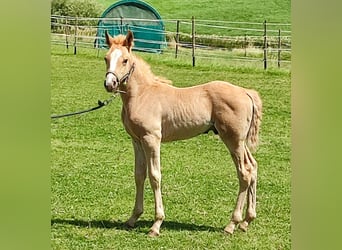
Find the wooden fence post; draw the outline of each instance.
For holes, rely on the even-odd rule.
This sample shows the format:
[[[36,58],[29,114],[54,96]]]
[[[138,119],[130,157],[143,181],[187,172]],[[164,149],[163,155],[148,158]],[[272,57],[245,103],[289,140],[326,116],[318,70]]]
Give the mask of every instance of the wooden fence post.
[[[65,27],[64,32],[65,30],[66,43],[66,47],[68,51],[69,46],[68,35],[69,31],[68,33],[69,29],[68,24],[68,17],[65,17]]]
[[[123,18],[124,17],[120,16],[120,34],[124,34],[123,27]],[[113,33],[113,35],[114,35],[114,34]]]
[[[267,30],[266,19],[264,22],[264,59],[263,57],[264,64],[264,68],[266,71],[267,67]]]
[[[195,64],[195,19],[193,15],[192,17],[192,65],[194,68]]]
[[[246,58],[247,54],[247,34],[245,34],[244,37],[244,55]]]
[[[281,59],[280,55],[281,57],[281,31],[279,28],[278,35],[278,68],[280,68],[280,63]]]
[[[176,29],[176,39],[175,37],[176,43],[175,54],[175,58],[177,58],[178,54],[179,37],[179,30],[180,22],[181,21],[177,20]]]
[[[78,20],[76,16],[75,22],[75,26],[74,41],[74,55],[76,55],[77,51],[77,34],[78,24]]]

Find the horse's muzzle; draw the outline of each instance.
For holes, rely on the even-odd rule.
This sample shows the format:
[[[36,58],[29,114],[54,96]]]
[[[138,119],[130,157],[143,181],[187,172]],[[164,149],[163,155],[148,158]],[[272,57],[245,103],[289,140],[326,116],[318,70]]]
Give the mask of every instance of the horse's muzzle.
[[[107,80],[104,80],[104,85],[105,89],[109,92],[113,92],[117,89],[118,85],[119,84],[115,81],[110,82],[112,83],[107,83]]]
[[[117,76],[114,72],[108,71],[106,74],[106,78],[104,82],[104,86],[108,92],[113,92],[117,89],[119,84],[119,80]]]

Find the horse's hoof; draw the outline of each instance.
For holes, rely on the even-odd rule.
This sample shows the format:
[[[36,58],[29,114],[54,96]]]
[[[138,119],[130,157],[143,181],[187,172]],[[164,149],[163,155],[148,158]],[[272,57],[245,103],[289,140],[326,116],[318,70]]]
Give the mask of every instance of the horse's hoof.
[[[158,237],[160,234],[161,233],[151,230],[150,230],[148,234],[149,237]]]
[[[244,232],[247,232],[248,224],[248,222],[244,221],[243,222],[239,224],[239,228]]]
[[[225,233],[229,235],[232,235],[234,233],[235,225],[227,225],[224,230],[224,234]]]
[[[134,228],[134,224],[133,224],[128,221],[124,223],[124,226],[128,229],[133,229]]]

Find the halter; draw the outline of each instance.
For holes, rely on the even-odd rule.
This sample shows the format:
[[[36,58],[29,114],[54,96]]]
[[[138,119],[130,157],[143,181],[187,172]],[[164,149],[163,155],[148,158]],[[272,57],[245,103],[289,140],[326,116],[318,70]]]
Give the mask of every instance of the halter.
[[[135,63],[133,63],[129,71],[119,79],[119,77],[114,73],[116,72],[111,71],[107,71],[105,75],[107,77],[108,74],[113,74],[117,83],[118,83],[118,87],[122,84],[128,82],[129,78],[133,72],[135,67]]]

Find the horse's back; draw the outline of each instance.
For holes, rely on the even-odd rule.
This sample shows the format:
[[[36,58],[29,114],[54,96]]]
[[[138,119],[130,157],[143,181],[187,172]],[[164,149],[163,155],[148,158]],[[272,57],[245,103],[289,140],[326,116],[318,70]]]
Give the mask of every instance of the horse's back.
[[[250,107],[251,101],[247,94],[247,90],[245,88],[232,84],[228,82],[220,81],[213,81],[203,85],[203,87],[206,91],[209,97],[213,104],[213,109],[229,109],[236,112],[238,110],[245,107],[248,104]]]

